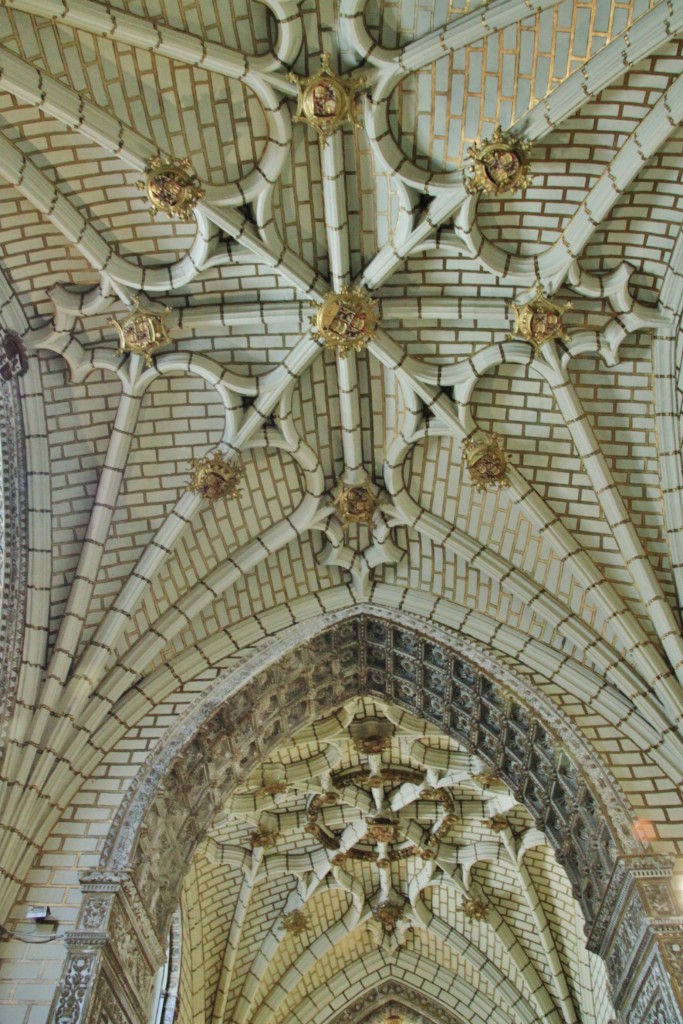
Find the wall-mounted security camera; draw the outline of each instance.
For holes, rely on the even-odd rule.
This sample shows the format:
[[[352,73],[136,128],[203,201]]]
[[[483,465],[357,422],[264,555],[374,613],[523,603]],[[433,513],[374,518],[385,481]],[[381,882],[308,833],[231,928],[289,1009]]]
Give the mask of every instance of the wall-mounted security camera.
[[[50,918],[51,914],[50,907],[45,905],[37,905],[33,906],[29,906],[26,913],[26,919],[38,922],[45,922]]]

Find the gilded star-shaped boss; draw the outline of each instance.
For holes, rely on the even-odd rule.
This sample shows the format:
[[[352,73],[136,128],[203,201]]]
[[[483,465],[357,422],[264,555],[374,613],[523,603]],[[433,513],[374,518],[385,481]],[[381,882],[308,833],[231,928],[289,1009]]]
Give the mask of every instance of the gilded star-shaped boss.
[[[298,104],[294,121],[309,124],[317,131],[323,143],[345,123],[359,124],[358,101],[358,94],[364,88],[366,81],[365,76],[356,76],[352,78],[341,77],[331,70],[329,64],[330,54],[323,52],[321,56],[321,68],[313,75],[305,78],[290,72],[289,77],[298,87]]]

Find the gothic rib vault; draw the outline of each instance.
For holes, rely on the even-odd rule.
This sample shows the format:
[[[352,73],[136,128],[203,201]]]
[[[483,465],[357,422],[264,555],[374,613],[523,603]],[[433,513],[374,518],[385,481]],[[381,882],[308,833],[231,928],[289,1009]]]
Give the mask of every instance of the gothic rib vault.
[[[66,932],[83,916],[78,873],[98,867],[112,823],[139,772],[160,757],[171,731],[223,679],[285,630],[358,605],[408,614],[459,636],[554,704],[607,768],[630,802],[640,855],[671,857],[681,900],[683,706],[681,401],[683,5],[679,0],[224,0],[3,0],[0,10],[0,320],[25,340],[30,372],[1,386],[4,522],[1,923],[11,933],[2,991],[22,1022],[47,1020],[62,948],[22,944],[26,905],[48,902]],[[421,988],[414,1020],[558,1020],[605,1024],[612,1013],[600,962],[563,944],[561,918],[577,936],[582,923],[568,882],[519,797],[506,797],[502,781],[454,843],[488,853],[480,821],[510,811],[510,836],[489,841],[511,858],[471,869],[484,891],[504,893],[503,926],[466,923],[458,903],[459,853],[455,881],[381,868],[361,900],[359,879],[338,867],[335,883],[311,889],[311,941],[336,947],[327,964],[341,986],[347,958],[388,1005]],[[273,912],[306,883],[266,869],[275,854],[248,852],[253,813],[237,814],[245,794],[234,796],[184,866],[179,1024],[276,1024],[297,1008],[285,1000],[270,1012],[266,996],[300,971],[312,990],[330,982],[302,935],[289,937],[270,962]],[[341,765],[359,770],[345,721],[331,740],[286,732],[270,757],[301,766],[296,795],[266,794],[263,811],[292,857],[313,856],[276,816],[298,823]],[[518,190],[479,193],[468,152],[500,126],[530,145],[518,158]],[[431,721],[424,749],[405,717],[390,766],[448,789],[430,761],[432,748],[459,765],[477,756]],[[189,217],[150,216],[150,161],[189,160]],[[326,139],[304,120],[300,91],[320,70],[325,52],[336,90],[319,93],[320,111],[348,91],[348,118]],[[380,813],[417,784],[406,777],[396,793],[356,785],[340,811],[320,810],[328,831],[366,828],[372,800]],[[133,354],[117,328],[137,302],[169,332],[159,350]],[[377,909],[373,888],[411,909],[394,927],[354,932],[355,954],[338,923]],[[656,910],[660,917],[662,964],[681,976],[680,909]],[[624,1019],[660,1021],[644,973]],[[215,451],[239,474],[239,494],[213,500],[223,469],[200,462]],[[440,799],[416,810],[410,829],[439,828]],[[347,705],[337,715],[397,716],[393,703]],[[259,887],[265,912],[238,926],[241,902]],[[547,300],[558,309],[535,311],[547,334],[531,344],[529,302]],[[461,937],[455,952],[442,930],[416,927],[430,911]],[[326,348],[341,313],[346,318],[344,351]],[[464,769],[451,800],[480,791]],[[483,947],[493,967],[487,981],[473,972]],[[629,967],[615,955],[607,971],[612,987]],[[530,867],[509,853],[528,833]],[[461,978],[458,1007],[448,1001],[446,979]],[[469,927],[479,954],[456,950]],[[494,487],[477,478],[477,465],[500,478]],[[497,174],[512,166],[497,150]]]

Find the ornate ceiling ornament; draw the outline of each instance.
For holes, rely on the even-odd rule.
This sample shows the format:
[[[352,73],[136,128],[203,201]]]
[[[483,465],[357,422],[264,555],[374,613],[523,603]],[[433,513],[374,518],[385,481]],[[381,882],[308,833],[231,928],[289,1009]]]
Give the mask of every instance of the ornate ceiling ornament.
[[[265,829],[255,829],[250,834],[249,839],[252,849],[261,848],[274,848],[281,837],[279,832]]]
[[[496,815],[482,821],[482,825],[487,828],[496,833],[504,832],[509,826],[507,819],[501,815]]]
[[[295,909],[281,918],[281,925],[285,931],[294,936],[298,936],[304,933],[309,929],[311,922],[308,914],[298,909]]]
[[[237,497],[240,492],[240,484],[246,471],[244,465],[240,459],[234,459],[227,461],[222,451],[216,451],[201,458],[192,460],[193,477],[186,490],[200,494],[204,498],[211,502],[228,497]],[[277,792],[282,790],[273,790]]]
[[[367,717],[363,719],[354,719],[349,726],[349,733],[355,749],[360,753],[368,755],[375,755],[380,754],[389,747],[396,729],[394,724],[385,719]]]
[[[396,842],[399,838],[399,832],[398,819],[381,816],[377,816],[368,820],[367,825],[366,837],[374,842],[380,843],[385,843]]]
[[[497,126],[492,137],[475,144],[468,149],[468,156],[472,163],[466,173],[464,184],[470,194],[496,195],[526,189],[532,181],[532,176],[529,171],[529,153],[532,146]]]
[[[463,442],[463,454],[473,483],[478,491],[484,491],[490,488],[508,486],[507,469],[509,460],[499,442],[498,436],[494,433],[489,433],[477,439],[470,437]]]
[[[366,81],[365,75],[348,78],[339,76],[329,67],[330,53],[322,52],[321,57],[321,67],[315,74],[308,77],[302,77],[290,72],[288,78],[297,85],[298,93],[297,111],[293,119],[296,123],[305,123],[311,125],[317,132],[323,143],[345,123],[359,124],[358,101],[358,94],[364,88]]]
[[[531,301],[520,306],[511,303],[510,307],[515,317],[515,323],[513,329],[508,335],[508,341],[520,338],[531,343],[538,353],[544,344],[551,340],[569,341],[569,337],[562,324],[562,315],[573,306],[569,301],[564,306],[560,306],[547,299],[538,285],[536,295]]]
[[[287,792],[289,787],[286,782],[276,782],[263,786],[254,793],[255,796],[272,796]]]
[[[152,366],[152,356],[160,348],[170,343],[172,340],[164,322],[165,317],[171,308],[167,307],[162,311],[156,311],[142,308],[136,297],[132,310],[121,322],[112,318],[108,322],[117,329],[120,340],[120,345],[116,352],[117,355],[132,353],[142,356],[148,366]]]
[[[472,779],[481,786],[485,788],[489,788],[501,782],[499,776],[493,769],[486,769],[484,772],[473,775]]]
[[[376,304],[361,288],[352,289],[345,287],[338,293],[331,292],[326,295],[324,301],[318,306],[316,315],[311,318],[314,336],[324,339],[325,347],[336,352],[343,358],[353,349],[360,351],[374,338],[379,321]]]
[[[489,908],[485,900],[481,898],[465,899],[462,904],[462,909],[466,916],[471,920],[486,921],[489,913]]]
[[[152,205],[151,213],[154,217],[159,210],[174,218],[188,222],[192,217],[194,208],[205,192],[188,159],[164,158],[158,156],[149,160],[145,167],[146,178],[135,183],[138,188],[145,191]]]
[[[339,840],[328,832],[318,823],[314,820],[310,820],[305,826],[303,831],[307,834],[310,835],[322,845],[326,850],[339,850],[340,845]],[[309,811],[309,819],[312,814]]]
[[[397,923],[405,917],[403,904],[398,903],[390,900],[385,900],[378,904],[373,912],[374,919],[380,923],[385,933],[391,933],[395,930]]]
[[[340,481],[337,495],[333,503],[345,525],[353,523],[372,524],[374,514],[380,503],[375,488],[367,478],[362,484],[349,485]]]

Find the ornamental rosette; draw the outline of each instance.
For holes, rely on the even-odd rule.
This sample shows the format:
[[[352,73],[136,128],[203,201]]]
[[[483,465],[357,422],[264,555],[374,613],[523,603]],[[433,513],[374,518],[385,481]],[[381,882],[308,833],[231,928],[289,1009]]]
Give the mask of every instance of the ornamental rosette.
[[[311,318],[314,336],[322,338],[326,348],[335,351],[343,358],[352,350],[360,351],[374,339],[379,321],[376,305],[361,288],[352,289],[344,287],[340,293],[328,293],[318,307],[316,315]]]
[[[288,78],[298,86],[298,101],[296,114],[293,119],[296,123],[305,123],[314,128],[325,146],[329,137],[333,134],[345,123],[359,124],[358,95],[365,85],[366,81],[365,76],[356,76],[352,78],[344,78],[332,71],[329,65],[330,54],[323,52],[321,56],[321,68],[314,74],[305,78],[290,72]]]
[[[471,920],[482,921],[486,921],[489,913],[489,908],[485,900],[481,898],[473,898],[462,901],[462,909],[466,916]]]
[[[569,336],[563,326],[562,319],[565,312],[572,308],[571,302],[567,302],[564,306],[560,306],[547,299],[539,285],[534,299],[522,305],[511,303],[510,307],[515,317],[515,323],[513,329],[508,336],[508,340],[522,339],[532,344],[538,353],[544,344],[552,340],[569,341]]]
[[[304,933],[310,928],[311,922],[309,916],[301,910],[296,909],[282,916],[281,921],[282,927],[285,931],[294,936],[298,936]]]
[[[498,126],[490,139],[485,139],[468,148],[470,164],[466,172],[464,183],[467,190],[470,194],[489,196],[526,189],[531,182],[529,154],[531,146]]]
[[[347,484],[340,481],[338,487],[338,491],[333,503],[345,525],[354,523],[370,525],[373,521],[374,515],[380,503],[375,489],[367,478],[362,484]]]
[[[152,206],[151,215],[155,216],[158,211],[164,212],[170,217],[185,221],[192,219],[194,207],[205,194],[204,190],[188,159],[168,158],[158,156],[148,161],[145,167],[146,178],[136,183],[138,188],[145,191]]]
[[[240,485],[244,476],[245,468],[241,459],[226,460],[222,451],[216,451],[200,459],[193,459],[191,463],[193,475],[187,490],[193,493],[197,493],[210,502],[229,497],[234,498],[240,494]]]
[[[507,471],[509,460],[501,446],[496,433],[491,433],[477,439],[470,437],[463,444],[463,454],[472,482],[478,491],[484,491],[491,488],[508,486]]]
[[[169,306],[161,311],[142,308],[136,297],[132,310],[121,322],[110,318],[109,323],[115,327],[119,335],[120,345],[115,354],[119,355],[130,353],[142,356],[148,366],[152,366],[152,356],[160,348],[171,343],[171,338],[165,324],[165,317],[170,311]]]

